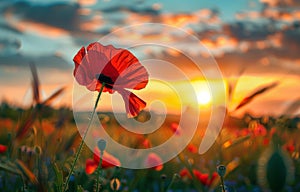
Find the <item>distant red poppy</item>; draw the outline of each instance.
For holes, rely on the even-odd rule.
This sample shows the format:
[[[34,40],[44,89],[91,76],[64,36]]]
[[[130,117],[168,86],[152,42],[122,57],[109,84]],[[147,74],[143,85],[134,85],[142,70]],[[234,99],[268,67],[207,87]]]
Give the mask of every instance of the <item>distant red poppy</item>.
[[[147,157],[145,161],[145,165],[148,167],[153,167],[154,170],[159,171],[163,169],[163,165],[162,160],[158,155],[154,153],[150,153]]]
[[[214,182],[218,175],[215,171],[211,176],[210,178],[208,173],[202,173],[199,171],[195,169],[194,169],[192,170],[194,175],[196,179],[200,181],[204,186],[209,186]],[[179,173],[182,178],[187,178],[191,179],[192,177],[189,172],[186,168],[183,169],[179,172],[181,173]]]
[[[96,170],[99,165],[100,161],[100,156],[99,158],[100,153],[99,149],[96,147],[94,150],[94,154],[93,159],[87,159],[86,162],[86,172],[87,174],[91,174]],[[101,168],[105,169],[121,165],[120,161],[115,157],[112,155],[104,151],[103,157],[102,160]]]
[[[295,145],[291,142],[287,144],[286,143],[285,148],[288,152],[293,153],[295,150]]]
[[[139,90],[145,87],[148,82],[148,74],[145,68],[140,63],[138,59],[131,53],[128,50],[115,48],[111,45],[104,46],[97,42],[91,44],[86,48],[82,47],[75,56],[73,60],[75,64],[75,68],[73,73],[75,78],[79,84],[85,86],[92,91],[100,91],[102,83],[105,83],[105,89],[102,91],[112,93],[116,91],[121,94],[125,103],[126,111],[129,116],[135,116],[146,106],[145,102],[127,89],[132,89]]]
[[[7,146],[0,144],[0,154],[5,153],[7,150]]]
[[[190,144],[187,146],[187,150],[192,153],[197,153],[198,149],[197,148],[194,144]]]
[[[141,145],[142,147],[148,149],[146,148],[151,148],[151,141],[149,139],[145,138],[142,142]]]
[[[267,129],[263,126],[265,125],[259,124],[254,128],[253,132],[254,136],[266,136],[267,134]]]
[[[181,133],[181,128],[179,124],[175,122],[171,123],[170,127],[172,131],[175,135],[180,135]]]
[[[268,146],[270,142],[270,139],[268,138],[264,138],[262,142],[262,143],[264,146]]]

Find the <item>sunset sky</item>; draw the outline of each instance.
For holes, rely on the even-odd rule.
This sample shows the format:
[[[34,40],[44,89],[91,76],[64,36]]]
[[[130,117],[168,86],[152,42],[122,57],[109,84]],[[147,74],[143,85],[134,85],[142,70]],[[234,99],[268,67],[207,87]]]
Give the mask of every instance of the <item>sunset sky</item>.
[[[190,76],[198,98],[207,102],[199,103],[199,107],[204,109],[209,108],[210,100],[206,80],[227,86],[229,80],[235,80],[239,75],[240,71],[244,71],[237,84],[236,91],[230,106],[234,107],[242,98],[259,86],[279,80],[280,84],[269,92],[254,100],[245,110],[260,114],[281,114],[290,103],[300,98],[300,2],[296,0],[240,0],[236,1],[206,0],[191,0],[187,1],[177,0],[130,0],[126,1],[108,0],[45,0],[41,1],[37,0],[18,1],[14,0],[1,0],[0,5],[0,100],[7,100],[11,103],[23,106],[30,104],[31,98],[30,88],[31,78],[29,63],[36,63],[42,88],[45,96],[61,87],[66,87],[66,92],[56,101],[56,105],[72,105],[73,83],[73,57],[81,47],[98,40],[115,31],[124,27],[146,23],[159,23],[178,28],[200,40],[193,42],[175,33],[159,28],[140,30],[121,30],[114,36],[106,39],[105,43],[110,43],[120,47],[130,47],[133,42],[162,42],[167,41],[172,44],[184,48],[189,56],[201,55],[201,47],[206,47],[223,74],[223,79],[206,79],[201,75],[194,74],[193,64],[182,54],[170,49],[156,47],[148,47],[131,50],[140,59],[152,59],[170,62],[179,69]],[[161,100],[165,102],[170,110],[178,110],[178,100],[172,94],[172,89],[152,80],[146,89],[135,93],[147,101]],[[158,78],[165,78],[175,86],[182,86],[184,80],[176,79],[168,69],[161,68],[162,73]],[[108,94],[102,98],[103,105],[111,98]],[[210,70],[203,64],[204,69]]]

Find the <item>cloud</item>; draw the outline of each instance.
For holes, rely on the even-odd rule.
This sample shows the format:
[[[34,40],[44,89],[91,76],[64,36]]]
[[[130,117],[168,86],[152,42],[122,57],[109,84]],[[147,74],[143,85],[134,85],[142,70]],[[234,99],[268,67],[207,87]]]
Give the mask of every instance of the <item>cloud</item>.
[[[4,55],[12,55],[18,52],[19,47],[20,49],[21,43],[21,42],[17,40],[13,39],[15,40],[9,39],[0,39],[0,57]]]
[[[259,23],[247,21],[239,21],[234,23],[228,24],[224,24],[223,27],[223,32],[227,35],[237,39],[239,41],[253,41],[264,40],[270,35],[274,34],[276,31],[273,26],[271,22],[263,23]]]
[[[290,6],[290,7],[294,6],[292,7],[296,6],[300,6],[300,2],[297,0],[260,0],[260,2],[261,2],[268,6],[273,7],[286,7]]]
[[[19,53],[17,53],[13,55],[1,55],[0,58],[0,66],[15,67],[27,67],[29,63],[34,63],[39,67],[51,69],[52,68],[56,68],[62,70],[66,70],[70,69],[71,65],[62,58],[59,54],[57,55],[44,55],[36,57],[30,56],[25,56]]]
[[[28,2],[20,1],[22,2],[17,2],[8,6],[3,12],[5,16],[10,20],[9,16],[17,16],[22,18],[23,20],[28,21],[41,23],[52,26],[61,28],[67,30],[74,30],[78,29],[78,25],[79,15],[78,16],[79,5],[77,4],[58,3],[41,5],[37,4],[32,4]]]

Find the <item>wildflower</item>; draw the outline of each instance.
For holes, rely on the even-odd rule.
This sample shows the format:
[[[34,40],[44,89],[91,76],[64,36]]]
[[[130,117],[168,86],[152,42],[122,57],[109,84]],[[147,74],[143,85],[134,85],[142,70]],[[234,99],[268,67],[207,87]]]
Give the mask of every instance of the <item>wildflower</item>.
[[[197,148],[194,144],[190,144],[187,146],[187,150],[192,153],[194,153],[194,154],[198,152]]]
[[[293,153],[295,151],[295,147],[293,143],[288,143],[290,144],[287,144],[286,143],[285,148],[289,153]]]
[[[94,150],[94,154],[93,159],[87,159],[86,162],[86,167],[85,169],[87,174],[91,174],[96,170],[99,165],[100,161],[100,152],[98,148],[96,147]],[[102,159],[101,168],[103,169],[112,168],[110,167],[120,166],[121,164],[119,160],[117,158],[110,154],[105,151],[104,151]]]
[[[148,82],[148,74],[145,68],[140,63],[136,57],[127,50],[123,49],[117,49],[111,45],[105,46],[97,42],[91,44],[85,49],[83,46],[76,55],[73,60],[75,64],[75,68],[73,73],[75,78],[79,84],[85,86],[90,90],[99,92],[103,83],[104,83],[104,92],[114,93],[116,91],[122,96],[125,103],[126,112],[130,116],[135,116],[146,106],[145,102],[127,89],[132,89],[139,90],[145,87]]]
[[[267,129],[261,124],[257,124],[259,125],[255,126],[253,132],[254,136],[266,136],[267,134]]]
[[[179,135],[181,134],[181,128],[178,123],[173,122],[172,124],[171,122],[170,128],[174,134]]]
[[[196,179],[201,182],[204,186],[209,186],[207,187],[211,186],[211,185],[215,180],[217,177],[218,175],[215,171],[211,176],[210,178],[208,173],[202,173],[198,170],[194,169],[192,171]],[[187,178],[191,179],[192,177],[189,172],[189,171],[185,168],[181,170],[179,174],[182,178]]]
[[[0,154],[2,154],[6,152],[7,150],[7,146],[0,144]]]
[[[142,142],[141,144],[143,148],[151,148],[152,144],[151,146],[151,141],[149,139],[145,138]]]
[[[154,170],[159,171],[163,169],[162,159],[156,154],[154,153],[149,153],[149,154],[146,159],[145,161],[145,165],[148,167],[152,167]]]

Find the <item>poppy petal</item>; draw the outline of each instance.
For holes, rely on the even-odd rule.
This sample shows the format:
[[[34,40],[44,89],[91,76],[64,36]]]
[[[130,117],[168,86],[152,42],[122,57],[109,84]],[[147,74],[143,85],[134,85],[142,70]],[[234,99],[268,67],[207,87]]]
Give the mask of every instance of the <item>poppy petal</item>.
[[[74,57],[73,60],[75,64],[75,68],[74,73],[74,75],[76,71],[75,71],[78,65],[80,65],[86,53],[85,49],[83,46],[77,53]]]
[[[146,162],[144,162],[147,167],[152,167],[154,170],[159,171],[163,169],[163,165],[162,160],[158,155],[154,153],[150,153],[147,157],[145,161]]]
[[[218,176],[217,172],[213,172],[213,173],[210,180],[208,184],[208,186],[211,186],[215,180],[216,180]]]
[[[138,90],[143,88],[146,87],[146,86],[148,82],[148,76],[149,76],[147,71],[137,60],[137,62],[129,66],[122,72],[120,74],[117,80],[116,81],[114,86],[117,88],[119,87],[133,89]]]
[[[105,151],[104,151],[102,159],[102,162],[101,167],[104,169],[117,166],[120,166],[121,164],[119,160],[117,158],[110,154]],[[98,148],[96,147],[95,146],[94,153],[94,161],[98,163],[99,165],[100,161],[100,152]]]
[[[95,43],[91,43],[87,48],[88,51],[95,51],[103,54],[106,58],[110,58],[110,62],[113,67],[120,73],[121,73],[131,65],[135,63],[138,63],[138,59],[132,54],[127,50],[119,48],[115,48],[114,46],[110,45],[105,46],[101,44],[98,42],[93,42]]]
[[[138,97],[133,93],[127,90],[123,89],[117,91],[122,95],[125,105],[126,111],[129,117],[133,117],[138,115],[140,111],[146,107],[146,102],[141,99]]]
[[[142,89],[147,85],[148,81],[148,74],[145,68],[141,64],[135,56],[127,50],[123,49],[118,49],[110,45],[104,46],[97,42],[96,42],[89,45],[87,49],[88,53],[93,52],[102,53],[102,57],[111,58],[107,63],[101,63],[106,66],[101,73],[105,75],[110,77],[115,83],[114,87],[119,88]],[[97,61],[97,58],[92,59]]]
[[[0,144],[0,154],[5,153],[7,150],[7,146]]]
[[[181,173],[179,173],[182,178],[186,177],[191,178],[192,178],[192,177],[187,169],[188,168],[184,168],[179,172]]]
[[[87,159],[86,162],[86,166],[85,170],[87,174],[91,174],[97,169],[98,165],[98,164],[95,160],[91,159]]]

